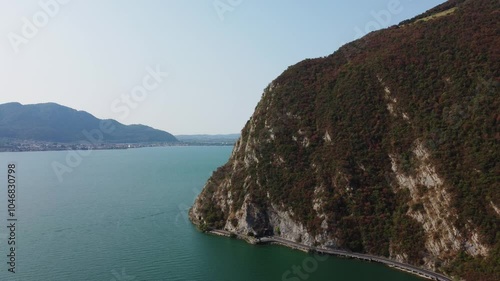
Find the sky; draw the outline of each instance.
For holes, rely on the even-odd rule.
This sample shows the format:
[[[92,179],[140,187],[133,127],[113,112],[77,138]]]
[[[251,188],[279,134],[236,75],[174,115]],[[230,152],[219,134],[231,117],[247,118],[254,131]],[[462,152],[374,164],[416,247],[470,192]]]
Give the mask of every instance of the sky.
[[[393,25],[426,11],[445,1],[389,0],[366,0],[348,1],[326,0],[311,1],[299,0],[197,0],[26,0],[4,1],[0,2],[0,103],[15,102],[26,104],[53,102],[79,110],[83,110],[103,119],[114,119],[125,124],[143,124],[175,134],[218,134],[239,133],[252,114],[266,86],[290,66],[304,59],[327,56],[343,45],[371,31]]]

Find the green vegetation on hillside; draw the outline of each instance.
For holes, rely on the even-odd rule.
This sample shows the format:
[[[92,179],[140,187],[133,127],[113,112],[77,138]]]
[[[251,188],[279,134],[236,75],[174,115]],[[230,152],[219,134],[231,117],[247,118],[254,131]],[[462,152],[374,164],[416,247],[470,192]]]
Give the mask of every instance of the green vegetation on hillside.
[[[232,210],[239,210],[249,193],[255,206],[264,209],[272,204],[284,207],[314,235],[323,232],[322,219],[313,207],[313,200],[318,197],[325,203],[320,211],[327,215],[328,233],[337,239],[342,248],[379,255],[406,254],[408,262],[421,266],[428,259],[441,271],[470,280],[500,280],[499,256],[500,238],[500,219],[493,206],[500,206],[500,101],[499,97],[500,71],[500,3],[494,0],[450,1],[420,16],[389,29],[373,33],[342,48],[326,58],[306,60],[290,67],[267,88],[252,118],[243,129],[239,145],[240,149],[226,165],[215,172],[199,198],[205,218],[215,227],[223,226],[231,215],[215,195],[224,182],[230,182]],[[438,258],[426,249],[426,230],[410,213],[420,212],[423,216],[433,216],[424,212],[426,202],[415,200],[407,189],[398,189],[398,181],[393,169],[393,160],[406,177],[416,177],[421,165],[415,151],[419,143],[429,152],[429,162],[443,180],[443,192],[450,194],[451,205],[447,213],[459,231],[469,238],[477,231],[481,242],[491,250],[487,257],[473,256],[466,251]],[[416,187],[423,197],[433,195],[426,186]],[[258,160],[246,165],[249,151],[254,151]],[[434,16],[431,21],[418,20]],[[447,16],[435,17],[444,11]]]

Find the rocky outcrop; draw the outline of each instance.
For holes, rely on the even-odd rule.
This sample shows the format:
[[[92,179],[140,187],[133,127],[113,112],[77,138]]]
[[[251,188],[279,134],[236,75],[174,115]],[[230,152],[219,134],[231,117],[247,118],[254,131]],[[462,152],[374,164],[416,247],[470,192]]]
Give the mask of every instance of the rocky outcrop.
[[[449,1],[420,18],[425,18],[455,7],[454,13],[446,16],[411,22],[371,34],[342,48],[328,57],[306,60],[290,67],[266,88],[254,113],[245,126],[227,164],[215,171],[190,210],[190,219],[202,229],[216,228],[247,236],[277,236],[311,246],[346,249],[381,256],[458,276],[466,280],[498,280],[499,272],[495,264],[500,246],[497,235],[499,220],[500,192],[498,182],[500,151],[500,134],[494,129],[500,119],[498,108],[499,41],[496,35],[500,27],[497,18],[499,7],[496,1],[480,0],[476,1]]]
[[[434,261],[437,259],[444,260],[450,256],[455,256],[459,254],[461,250],[465,250],[472,256],[488,256],[488,247],[478,239],[479,235],[474,229],[474,225],[466,225],[465,232],[459,231],[456,226],[458,218],[458,212],[454,208],[451,202],[451,195],[446,189],[445,181],[440,178],[430,160],[430,154],[420,141],[417,141],[413,152],[417,165],[413,174],[409,176],[405,175],[400,169],[396,163],[395,156],[391,156],[392,170],[397,180],[396,189],[409,189],[411,200],[409,204],[413,206],[421,206],[421,208],[410,208],[406,214],[420,223],[425,231],[426,235],[425,246],[430,255],[424,258],[426,266],[435,269]],[[403,252],[398,255],[405,255]]]

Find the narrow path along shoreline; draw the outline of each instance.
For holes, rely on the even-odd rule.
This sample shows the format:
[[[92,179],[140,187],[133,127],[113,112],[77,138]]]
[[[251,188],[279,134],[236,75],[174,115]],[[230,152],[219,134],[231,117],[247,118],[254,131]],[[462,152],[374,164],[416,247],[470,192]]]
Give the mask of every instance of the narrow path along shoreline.
[[[209,230],[208,233],[220,236],[232,237],[244,240],[252,244],[276,244],[307,252],[314,252],[348,258],[353,258],[373,262],[378,262],[393,268],[407,272],[428,279],[440,281],[452,281],[452,279],[441,274],[425,269],[417,267],[412,265],[399,262],[383,257],[357,253],[341,250],[329,249],[313,247],[298,243],[278,237],[273,236],[257,238],[253,237],[249,237],[233,233],[223,230]]]

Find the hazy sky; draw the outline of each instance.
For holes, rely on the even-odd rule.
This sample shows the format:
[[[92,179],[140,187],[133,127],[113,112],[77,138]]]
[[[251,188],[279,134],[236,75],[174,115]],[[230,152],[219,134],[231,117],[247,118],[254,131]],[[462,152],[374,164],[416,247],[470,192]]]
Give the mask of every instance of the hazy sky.
[[[0,103],[17,101],[25,104],[54,102],[80,110],[85,110],[100,118],[112,118],[126,124],[141,123],[177,134],[212,133],[238,133],[252,114],[264,88],[289,66],[304,59],[330,55],[342,45],[376,28],[389,26],[421,13],[445,1],[442,0],[419,1],[405,0],[310,1],[300,0],[194,0],[1,0],[0,5]]]

